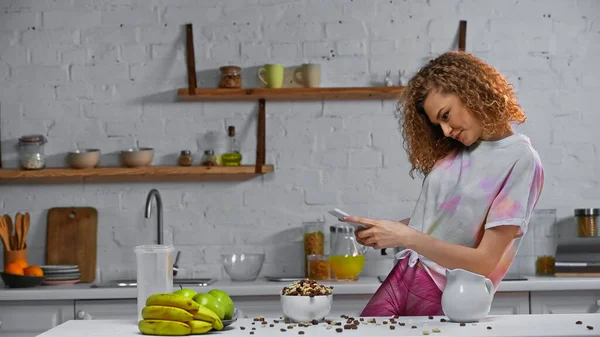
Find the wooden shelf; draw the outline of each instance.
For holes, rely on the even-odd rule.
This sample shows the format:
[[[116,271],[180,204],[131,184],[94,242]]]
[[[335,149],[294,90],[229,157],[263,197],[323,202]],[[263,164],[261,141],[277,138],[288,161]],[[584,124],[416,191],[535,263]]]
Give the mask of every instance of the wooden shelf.
[[[395,87],[366,87],[312,88],[280,88],[272,89],[268,88],[232,89],[228,89],[220,88],[216,89],[206,88],[195,88],[193,94],[190,94],[190,90],[187,88],[178,89],[178,96],[181,101],[257,101],[261,99],[268,101],[293,101],[326,100],[383,100],[396,99],[405,87]]]
[[[266,173],[274,172],[273,165],[262,165],[262,173],[256,173],[256,165],[244,165],[236,167],[215,167],[193,166],[188,167],[174,166],[156,166],[133,168],[111,167],[105,167],[89,169],[51,168],[36,170],[0,169],[0,184],[24,184],[28,183],[37,184],[78,183],[145,182],[210,181],[241,181],[248,180]]]

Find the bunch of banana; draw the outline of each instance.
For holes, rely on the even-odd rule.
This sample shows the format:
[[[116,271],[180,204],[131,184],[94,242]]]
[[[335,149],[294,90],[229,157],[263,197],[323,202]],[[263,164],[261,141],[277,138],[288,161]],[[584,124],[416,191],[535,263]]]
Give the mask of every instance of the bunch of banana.
[[[191,298],[175,294],[155,294],[148,297],[146,304],[142,311],[142,319],[138,324],[139,331],[144,334],[166,336],[181,336],[193,334],[203,334],[212,330],[223,330],[222,320],[211,310],[206,307],[194,302]]]

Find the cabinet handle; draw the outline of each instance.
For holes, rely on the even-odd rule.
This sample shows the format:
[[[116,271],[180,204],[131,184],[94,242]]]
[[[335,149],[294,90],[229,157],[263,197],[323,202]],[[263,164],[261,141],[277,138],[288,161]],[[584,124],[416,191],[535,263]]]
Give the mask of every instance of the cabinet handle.
[[[76,314],[76,319],[79,320],[90,320],[92,319],[91,315],[82,310],[78,310]]]
[[[597,300],[596,302],[596,306],[599,308],[596,310],[596,313],[600,313],[600,300]]]

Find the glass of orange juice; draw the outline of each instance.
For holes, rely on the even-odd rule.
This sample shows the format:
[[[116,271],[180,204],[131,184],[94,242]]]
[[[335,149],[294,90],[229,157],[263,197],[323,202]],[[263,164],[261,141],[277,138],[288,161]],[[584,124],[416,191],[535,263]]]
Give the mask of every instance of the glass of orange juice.
[[[354,281],[358,280],[359,275],[364,266],[365,260],[364,254],[367,248],[359,244],[356,240],[353,227],[346,225],[337,225],[335,226],[330,226],[330,242],[331,242],[329,258],[332,278],[336,280],[345,280]]]

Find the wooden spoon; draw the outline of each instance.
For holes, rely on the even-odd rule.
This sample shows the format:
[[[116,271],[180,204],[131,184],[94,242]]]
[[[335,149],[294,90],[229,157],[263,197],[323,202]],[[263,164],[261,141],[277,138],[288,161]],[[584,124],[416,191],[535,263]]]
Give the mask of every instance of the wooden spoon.
[[[23,226],[22,233],[22,240],[21,249],[25,249],[26,247],[26,240],[30,225],[30,215],[27,211],[24,216],[22,226]]]
[[[17,244],[17,250],[20,250],[22,237],[22,229],[21,222],[22,224],[23,215],[19,212],[18,212],[15,217],[15,225]]]
[[[7,214],[4,214],[3,217],[4,221],[7,226],[7,230],[9,237],[9,241],[11,248],[12,249],[16,249],[16,245],[14,233],[13,228],[13,224],[11,216]]]
[[[5,246],[5,248],[7,251],[11,251],[10,243],[6,224],[3,217],[0,217],[0,236]]]

